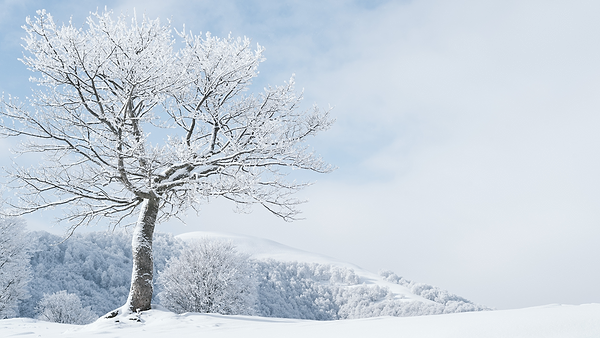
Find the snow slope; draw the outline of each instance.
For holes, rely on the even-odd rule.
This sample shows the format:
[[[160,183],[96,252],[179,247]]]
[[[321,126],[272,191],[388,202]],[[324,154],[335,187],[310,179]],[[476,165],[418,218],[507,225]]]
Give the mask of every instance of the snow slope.
[[[9,319],[0,321],[0,337],[45,337],[49,338],[90,337],[134,337],[155,338],[171,336],[184,337],[245,337],[249,338],[260,337],[382,337],[387,336],[402,337],[469,338],[542,337],[546,338],[561,337],[595,338],[600,337],[600,304],[575,305],[553,305],[513,310],[474,312],[418,317],[382,317],[350,320],[328,321],[317,321],[238,316],[227,316],[208,314],[184,314],[180,315],[157,309],[146,312],[141,315],[141,322],[122,320],[118,322],[107,319],[101,319],[89,325],[81,326],[41,322],[31,319]]]

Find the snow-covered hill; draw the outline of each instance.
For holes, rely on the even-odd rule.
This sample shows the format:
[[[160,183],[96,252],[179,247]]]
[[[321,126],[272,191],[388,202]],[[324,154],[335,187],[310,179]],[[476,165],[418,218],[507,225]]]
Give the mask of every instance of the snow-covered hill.
[[[362,269],[354,264],[338,261],[329,257],[297,249],[266,239],[249,236],[212,232],[189,232],[175,237],[188,241],[205,237],[214,238],[231,241],[236,247],[238,251],[249,254],[251,258],[258,260],[273,260],[283,262],[291,262],[314,263],[325,265],[329,265],[351,269],[359,278],[358,284],[375,285],[391,289],[396,299],[412,300],[421,301],[425,303],[433,303],[433,301],[424,298],[413,294],[407,287],[387,281],[381,276],[371,272]]]
[[[208,237],[232,242],[240,252],[248,254],[251,258],[261,261],[274,260],[280,262],[295,262],[337,267],[351,270],[359,278],[354,285],[379,287],[390,291],[391,298],[397,301],[406,302],[414,301],[432,305],[439,305],[440,301],[436,303],[432,292],[422,292],[434,290],[453,297],[453,299],[472,304],[467,300],[426,284],[414,283],[398,277],[390,272],[386,273],[387,277],[364,270],[354,264],[338,261],[329,257],[297,249],[266,239],[249,236],[212,232],[202,232],[198,231],[182,234],[175,237],[187,241]],[[483,306],[474,305],[468,311],[487,309]],[[429,296],[422,298],[421,294]],[[464,312],[462,311],[448,311],[452,312]]]
[[[413,316],[485,310],[487,308],[430,285],[409,281],[390,272],[379,275],[363,270],[356,266],[319,255],[295,249],[265,239],[221,233],[194,232],[174,237],[169,234],[155,234],[154,251],[156,277],[160,277],[169,259],[178,256],[186,241],[207,237],[218,240],[231,241],[237,250],[249,255],[252,266],[253,280],[257,281],[255,309],[249,309],[249,314],[268,317],[320,320],[354,319],[381,316]],[[65,242],[60,237],[44,232],[30,233],[33,251],[31,259],[32,279],[27,286],[30,297],[19,304],[19,312],[21,317],[35,317],[36,307],[44,295],[65,291],[79,297],[83,307],[88,307],[99,316],[117,308],[125,302],[130,283],[131,259],[130,236],[124,233],[94,232],[74,235]],[[155,286],[155,295],[160,294],[162,286],[158,282]]]

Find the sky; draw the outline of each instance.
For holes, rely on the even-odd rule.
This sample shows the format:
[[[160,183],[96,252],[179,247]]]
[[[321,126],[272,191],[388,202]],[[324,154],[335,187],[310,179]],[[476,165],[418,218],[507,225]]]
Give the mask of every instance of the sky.
[[[600,4],[595,1],[384,1],[136,1],[30,1],[0,0],[0,91],[25,97],[30,89],[29,72],[20,61],[24,19],[43,7],[59,22],[72,21],[81,27],[89,12],[106,6],[117,12],[170,19],[174,28],[185,27],[196,33],[209,31],[215,36],[247,36],[267,49],[255,88],[281,84],[295,74],[298,89],[304,88],[306,109],[315,103],[324,108],[333,106],[334,127],[311,140],[310,146],[338,169],[327,175],[293,172],[294,178],[316,182],[298,196],[310,201],[302,206],[304,220],[287,223],[256,207],[251,214],[234,214],[232,205],[218,200],[184,216],[187,225],[174,221],[159,225],[156,230],[177,234],[196,230],[228,232],[262,237],[352,263],[371,271],[390,270],[408,279],[438,286],[475,302],[501,310],[556,303],[577,304],[600,302],[600,269],[596,268],[600,252],[600,113],[600,21],[596,19]],[[48,213],[27,217],[29,229],[64,233],[64,225],[52,225]],[[10,140],[1,140],[0,165],[10,166]],[[90,230],[104,231],[102,224]]]

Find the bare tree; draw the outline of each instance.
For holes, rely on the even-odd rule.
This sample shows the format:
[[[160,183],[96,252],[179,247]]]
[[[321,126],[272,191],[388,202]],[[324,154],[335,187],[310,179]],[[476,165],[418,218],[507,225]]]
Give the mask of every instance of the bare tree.
[[[50,294],[44,294],[44,296],[37,305],[36,310],[38,312],[37,319],[45,321],[60,323],[82,325],[88,324],[96,320],[99,317],[88,307],[83,307],[80,298],[75,294],[68,293],[64,290]]]
[[[161,291],[158,295],[161,305],[177,313],[191,312],[208,313],[218,313],[228,315],[254,315],[257,292],[257,286],[249,260],[249,256],[238,252],[231,242],[210,238],[200,238],[187,243],[179,256],[170,259],[165,268],[158,276],[158,283],[162,286]]]
[[[18,151],[40,153],[47,159],[40,166],[26,169],[16,167],[11,170],[14,186],[25,190],[13,204],[18,215],[69,204],[64,219],[72,222],[71,232],[80,225],[109,218],[114,224],[124,224],[129,215],[139,214],[133,233],[133,262],[132,283],[127,304],[129,311],[149,310],[152,293],[152,237],[156,223],[177,215],[182,210],[194,208],[214,197],[227,198],[242,207],[258,203],[285,220],[295,219],[300,201],[290,195],[307,184],[285,181],[288,169],[304,169],[324,173],[332,170],[303,143],[306,138],[328,128],[332,122],[327,112],[314,107],[306,111],[298,110],[302,96],[295,93],[293,78],[282,86],[270,87],[255,95],[245,93],[257,73],[257,67],[263,60],[263,47],[252,48],[249,39],[195,35],[185,30],[176,34],[182,39],[178,50],[170,27],[144,17],[140,20],[122,15],[113,20],[112,12],[94,13],[87,18],[85,29],[77,29],[72,24],[57,26],[50,15],[42,10],[32,19],[26,18],[23,63],[38,76],[31,80],[40,86],[27,101],[27,105],[12,97],[3,98],[0,107],[3,135],[25,137]]]

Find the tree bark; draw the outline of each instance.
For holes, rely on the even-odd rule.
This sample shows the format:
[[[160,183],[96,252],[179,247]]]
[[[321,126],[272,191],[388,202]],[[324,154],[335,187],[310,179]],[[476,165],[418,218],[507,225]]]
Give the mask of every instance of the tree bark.
[[[152,244],[153,234],[158,211],[158,200],[155,198],[150,198],[143,201],[139,217],[134,230],[132,241],[132,253],[133,265],[131,285],[128,299],[126,305],[129,310],[133,312],[144,311],[151,309],[151,302],[153,291],[152,280],[153,282],[153,267]]]

